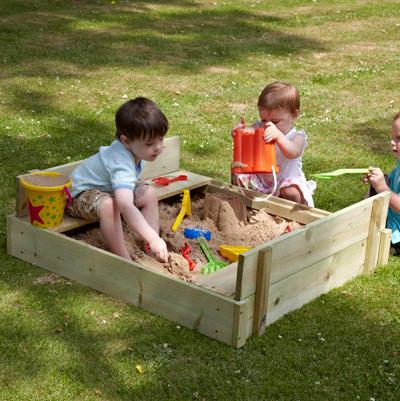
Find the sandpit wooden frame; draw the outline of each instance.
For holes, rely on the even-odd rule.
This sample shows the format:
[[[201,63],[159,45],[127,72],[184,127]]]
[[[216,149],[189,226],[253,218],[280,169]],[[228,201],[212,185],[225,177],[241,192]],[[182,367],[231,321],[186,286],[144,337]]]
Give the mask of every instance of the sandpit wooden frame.
[[[66,216],[62,225],[54,229],[43,229],[32,226],[27,219],[25,194],[17,176],[16,214],[7,218],[7,248],[9,254],[131,304],[135,305],[234,347],[242,347],[250,336],[263,334],[266,326],[331,289],[340,286],[357,275],[370,272],[378,265],[387,263],[390,245],[391,233],[385,226],[390,194],[386,192],[367,199],[334,213],[307,207],[288,201],[273,197],[265,201],[259,198],[260,194],[250,191],[243,191],[231,185],[214,181],[210,178],[179,169],[180,145],[178,137],[172,137],[165,140],[165,150],[155,162],[146,164],[142,175],[146,179],[162,175],[189,174],[189,182],[180,181],[157,189],[159,199],[168,198],[181,192],[183,188],[199,188],[207,192],[221,192],[238,194],[249,208],[260,209],[265,208],[268,213],[305,224],[302,228],[264,243],[239,256],[239,261],[205,278],[203,285],[184,282],[171,275],[158,273],[140,264],[128,261],[113,254],[69,237],[62,233],[89,223],[80,219],[72,219]],[[52,168],[47,170],[69,174],[80,162],[76,162]],[[226,287],[228,293],[212,290],[219,286]]]

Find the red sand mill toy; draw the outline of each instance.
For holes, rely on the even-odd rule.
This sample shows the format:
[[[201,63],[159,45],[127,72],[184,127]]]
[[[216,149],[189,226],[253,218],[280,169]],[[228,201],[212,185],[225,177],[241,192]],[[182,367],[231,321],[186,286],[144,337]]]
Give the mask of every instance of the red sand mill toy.
[[[246,165],[246,167],[232,167],[232,173],[273,173],[273,166],[275,170],[275,173],[279,172],[279,167],[276,162],[275,141],[269,142],[265,142],[264,137],[264,128],[246,128],[242,129],[236,129],[234,132],[234,152],[233,156],[234,162],[239,162]]]

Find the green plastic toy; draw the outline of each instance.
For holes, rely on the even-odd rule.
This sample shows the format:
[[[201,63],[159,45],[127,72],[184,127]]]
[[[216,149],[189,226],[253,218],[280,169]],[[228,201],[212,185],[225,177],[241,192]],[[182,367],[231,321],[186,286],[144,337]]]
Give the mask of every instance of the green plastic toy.
[[[369,172],[371,168],[347,168],[343,169],[339,169],[331,172],[315,174],[312,174],[312,176],[321,179],[326,179],[328,180],[335,177],[346,174],[365,174]]]
[[[212,273],[227,266],[229,264],[225,262],[220,260],[213,256],[213,255],[204,238],[202,237],[198,237],[197,240],[200,246],[208,261],[208,263],[202,267],[201,272],[204,275]]]

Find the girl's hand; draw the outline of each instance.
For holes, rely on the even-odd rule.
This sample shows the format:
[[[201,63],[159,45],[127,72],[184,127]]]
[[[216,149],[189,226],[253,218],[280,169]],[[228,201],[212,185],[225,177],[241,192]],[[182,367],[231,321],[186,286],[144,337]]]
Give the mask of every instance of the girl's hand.
[[[239,161],[233,161],[231,164],[231,168],[242,168],[247,167],[247,164],[242,163]]]
[[[233,136],[235,135],[235,131],[238,130],[247,128],[246,127],[246,122],[244,116],[241,116],[240,121],[240,123],[233,128],[231,132],[232,137]]]
[[[267,122],[265,125],[264,139],[267,143],[272,141],[274,140],[278,141],[284,134],[276,127],[274,123],[270,122]]]

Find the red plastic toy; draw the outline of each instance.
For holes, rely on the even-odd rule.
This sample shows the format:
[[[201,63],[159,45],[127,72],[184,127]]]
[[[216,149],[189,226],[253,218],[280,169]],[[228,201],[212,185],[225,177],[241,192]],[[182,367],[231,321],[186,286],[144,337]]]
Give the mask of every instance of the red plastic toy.
[[[264,128],[260,128],[252,129],[246,128],[244,129],[236,129],[234,135],[234,162],[239,162],[246,165],[246,167],[236,167],[232,168],[232,173],[272,173],[272,165],[277,173],[279,170],[276,160],[275,141],[267,143],[264,139]]]
[[[187,175],[180,175],[172,178],[164,177],[156,177],[151,180],[157,185],[164,186],[170,185],[169,184],[177,181],[181,181],[186,180],[188,179]]]
[[[193,271],[196,266],[195,262],[190,259],[188,255],[191,251],[191,250],[190,246],[186,243],[185,244],[181,249],[181,253],[184,258],[188,261],[189,267],[189,271]]]

